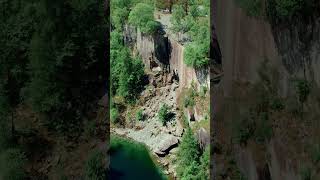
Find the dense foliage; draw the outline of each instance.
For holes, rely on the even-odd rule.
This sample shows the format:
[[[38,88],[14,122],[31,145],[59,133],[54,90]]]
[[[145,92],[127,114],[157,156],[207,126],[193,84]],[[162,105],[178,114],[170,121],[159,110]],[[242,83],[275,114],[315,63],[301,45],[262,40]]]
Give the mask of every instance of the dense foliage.
[[[178,163],[177,171],[178,177],[181,179],[190,180],[197,179],[201,179],[205,180],[210,178],[209,173],[210,151],[208,147],[203,153],[202,153],[196,140],[190,128],[187,128],[187,130],[184,134],[182,138],[181,143],[179,146],[179,148],[177,156],[177,165]]]
[[[141,58],[138,56],[134,56],[131,49],[124,44],[123,33],[125,25],[130,24],[138,28],[145,33],[151,33],[154,31],[153,26],[155,22],[153,19],[153,3],[150,1],[140,1],[130,0],[122,1],[116,0],[111,2],[111,14],[112,26],[110,42],[110,62],[111,70],[110,74],[111,78],[110,86],[111,94],[111,99],[119,98],[117,99],[123,99],[124,104],[122,104],[124,109],[127,105],[135,103],[147,82],[144,71],[144,65]],[[119,116],[119,102],[111,103],[111,120],[113,124],[118,123],[120,119]],[[143,120],[141,114],[139,114],[138,120]]]
[[[182,42],[186,42],[186,47],[184,57],[184,61],[187,66],[197,68],[203,68],[207,66],[209,62],[209,53],[210,37],[209,14],[209,9],[210,5],[209,1],[201,1],[185,0],[187,1],[182,1],[177,4],[173,6],[173,11],[171,20],[172,26],[172,30],[180,35],[185,36],[186,34],[188,38],[181,39]]]
[[[170,111],[170,109],[168,105],[166,104],[162,104],[160,109],[158,113],[158,117],[160,121],[161,121],[163,125],[166,125],[167,122],[170,121],[170,117],[171,119],[170,114],[171,116]]]
[[[1,45],[0,52],[0,164],[0,179],[29,179],[24,172],[24,163],[27,159],[24,154],[31,156],[29,152],[22,152],[18,149],[29,150],[23,146],[34,137],[40,138],[41,134],[33,129],[23,129],[17,126],[19,118],[19,110],[27,114],[35,114],[39,121],[33,123],[35,129],[48,130],[52,134],[64,136],[68,134],[70,136],[81,133],[83,129],[82,122],[87,116],[87,112],[92,110],[92,104],[104,94],[99,93],[105,88],[107,78],[106,74],[107,64],[105,51],[107,42],[106,31],[108,29],[107,20],[104,15],[103,3],[92,0],[73,0],[67,1],[59,0],[55,1],[41,0],[2,0],[0,7],[0,41]],[[25,132],[34,132],[26,141]]]
[[[153,6],[147,4],[141,3],[136,4],[129,14],[129,23],[139,28],[141,32],[146,33],[150,33],[148,34],[155,32],[159,27],[159,22],[158,24],[155,20],[154,22],[154,16],[153,14],[154,10]]]
[[[144,85],[144,65],[141,59],[136,57],[131,57],[130,50],[121,43],[121,37],[119,32],[111,32],[111,50],[110,55],[111,67],[111,89],[112,95],[118,95],[126,98],[127,102],[133,102],[142,90]]]

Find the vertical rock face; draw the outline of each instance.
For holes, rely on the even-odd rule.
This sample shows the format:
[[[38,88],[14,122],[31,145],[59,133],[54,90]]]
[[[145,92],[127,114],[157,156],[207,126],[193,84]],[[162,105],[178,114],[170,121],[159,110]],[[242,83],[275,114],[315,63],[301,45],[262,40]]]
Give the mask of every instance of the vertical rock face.
[[[234,0],[217,0],[216,24],[216,29],[222,54],[222,63],[224,76],[222,81],[225,95],[230,95],[232,88],[232,84],[234,81],[247,82],[252,82],[257,81],[258,77],[257,69],[262,62],[267,58],[273,65],[278,65],[280,61],[270,26],[267,22],[260,20],[248,17],[240,8],[236,7]]]
[[[180,87],[188,87],[193,81],[199,88],[201,84],[202,85],[206,85],[209,87],[210,78],[208,69],[195,70],[194,68],[190,68],[185,65],[183,61],[184,47],[179,43],[174,40],[170,39],[163,34],[159,32],[152,35],[147,35],[142,33],[134,28],[129,26],[125,26],[124,40],[126,44],[127,44],[134,48],[141,57],[147,69],[151,69],[155,67],[161,67],[162,69],[166,68],[167,71],[178,76],[179,80]]]
[[[320,87],[320,74],[319,70],[320,66],[320,18],[315,19],[311,17],[308,21],[299,18],[290,24],[282,26],[274,25],[273,32],[277,48],[282,57],[282,62],[289,74],[293,76],[304,77],[310,81],[314,81]]]
[[[174,72],[178,74],[180,87],[189,87],[193,81],[195,83],[197,87],[200,87],[200,85],[207,85],[209,88],[209,80],[208,71],[207,69],[201,70],[196,70],[193,68],[188,67],[185,65],[183,56],[184,52],[184,46],[173,40],[170,40],[171,49],[170,60],[169,59],[170,68],[171,72]]]
[[[307,20],[298,19],[291,24],[281,25],[271,25],[267,21],[257,18],[248,17],[244,11],[237,7],[234,0],[216,0],[217,12],[214,12],[215,26],[222,55],[222,66],[224,74],[222,81],[222,87],[223,97],[231,96],[234,86],[234,82],[248,83],[252,83],[259,80],[258,71],[262,62],[267,59],[274,68],[279,72],[278,93],[283,97],[289,96],[294,90],[291,86],[292,82],[291,78],[305,78],[316,86],[320,87],[320,18],[311,18]],[[263,174],[267,174],[273,179],[278,180],[290,180],[299,179],[299,163],[286,156],[286,147],[282,146],[283,142],[278,142],[279,140],[275,137],[267,146],[267,153],[270,159],[267,166],[268,172],[258,165],[258,161],[250,156],[255,156],[255,153],[242,148],[237,148],[235,154],[238,154],[237,163],[240,167],[246,167],[250,169],[240,169],[247,176],[249,180],[262,179]]]

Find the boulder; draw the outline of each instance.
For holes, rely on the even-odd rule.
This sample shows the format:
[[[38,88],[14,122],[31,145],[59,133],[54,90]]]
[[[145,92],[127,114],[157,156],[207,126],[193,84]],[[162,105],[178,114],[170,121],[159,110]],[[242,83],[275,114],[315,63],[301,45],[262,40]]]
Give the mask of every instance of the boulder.
[[[179,142],[178,138],[177,138],[173,136],[169,138],[161,144],[155,152],[157,155],[162,157],[166,155],[170,152],[170,150],[176,147],[177,147],[177,146]]]
[[[179,137],[183,137],[182,136],[184,132],[184,131],[183,127],[179,124],[177,124],[176,128],[175,135]]]
[[[201,149],[203,150],[207,147],[206,146],[210,144],[210,138],[209,134],[204,128],[200,128],[197,133],[197,137],[198,141],[199,144]]]
[[[163,157],[167,155],[167,153],[165,152],[163,152],[159,150],[155,150],[154,153],[160,157]]]

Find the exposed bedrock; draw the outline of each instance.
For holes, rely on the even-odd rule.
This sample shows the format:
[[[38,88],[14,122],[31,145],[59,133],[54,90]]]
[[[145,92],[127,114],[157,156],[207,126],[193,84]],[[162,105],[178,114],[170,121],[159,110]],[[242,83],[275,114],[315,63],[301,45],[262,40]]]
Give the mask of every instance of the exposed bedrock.
[[[154,70],[158,70],[155,68],[160,67],[162,71],[176,75],[178,78],[180,87],[189,87],[193,81],[199,88],[202,85],[206,85],[209,87],[210,78],[209,73],[209,69],[196,69],[188,67],[183,63],[184,46],[178,42],[174,40],[169,38],[164,32],[159,32],[152,35],[147,35],[142,33],[134,27],[126,26],[124,34],[125,38],[125,42],[133,48],[135,52],[141,56],[144,63],[147,69]]]
[[[277,85],[278,93],[281,97],[287,97],[294,93],[295,89],[292,86],[292,79],[297,78],[304,78],[316,86],[320,87],[320,18],[298,19],[289,24],[277,25],[272,25],[263,19],[248,17],[244,11],[236,6],[235,0],[217,0],[216,5],[215,19],[216,21],[215,26],[221,50],[222,58],[222,67],[224,75],[221,81],[220,91],[223,97],[216,97],[219,101],[215,102],[214,106],[221,106],[223,100],[227,97],[231,97],[233,92],[239,90],[234,87],[235,82],[246,84],[257,82],[259,78],[258,70],[263,61],[267,59],[272,66],[279,74],[279,80]],[[284,145],[286,142],[276,137],[274,137],[270,142],[266,143],[266,154],[268,154],[268,161],[256,160],[256,153],[244,147],[234,147],[237,164],[243,174],[250,180],[262,179],[283,180],[294,180],[300,178],[300,168],[299,160],[289,156]]]

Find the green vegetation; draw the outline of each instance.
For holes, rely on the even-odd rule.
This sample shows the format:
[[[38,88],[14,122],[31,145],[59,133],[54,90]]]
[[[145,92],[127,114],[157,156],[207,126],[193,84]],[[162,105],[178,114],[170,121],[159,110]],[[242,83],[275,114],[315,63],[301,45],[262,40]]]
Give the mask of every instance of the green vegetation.
[[[171,20],[172,26],[173,31],[179,34],[184,34],[188,35],[188,41],[186,45],[185,53],[184,57],[184,61],[187,66],[197,68],[203,68],[207,66],[209,62],[209,53],[210,35],[209,16],[209,12],[208,10],[210,5],[209,1],[202,2],[202,1],[185,0],[180,2],[173,6],[173,11]]]
[[[143,110],[141,109],[139,109],[136,114],[136,119],[139,121],[144,121],[145,119],[145,115],[144,117]]]
[[[136,4],[129,14],[129,23],[139,28],[141,32],[150,34],[156,31],[159,27],[159,22],[158,24],[155,20],[154,22],[154,14],[153,16],[154,9],[153,7],[147,4],[141,3]]]
[[[119,113],[117,108],[112,108],[110,111],[110,118],[112,123],[117,123],[119,119],[118,120],[119,116]]]
[[[201,155],[201,153],[197,141],[194,136],[191,129],[189,128],[188,127],[182,138],[181,143],[179,146],[179,148],[177,156],[177,163],[178,165],[177,170],[177,174],[180,179],[192,180],[193,179],[209,179],[210,176],[209,173],[210,151],[208,147]]]
[[[188,89],[187,90],[186,94],[184,96],[183,103],[185,108],[191,107],[191,108],[195,106],[196,102],[195,103],[195,99],[197,95],[196,88],[194,84],[192,83],[190,88]]]
[[[163,125],[166,125],[167,122],[171,120],[171,114],[169,110],[169,106],[166,104],[162,104],[160,109],[158,113],[158,117],[160,121],[161,121]]]
[[[184,63],[188,66],[196,68],[201,68],[207,66],[209,62],[208,53],[208,47],[210,47],[205,45],[207,44],[203,44],[191,43],[187,45],[185,49],[185,56]]]
[[[200,97],[206,98],[205,97],[208,90],[208,87],[206,86],[201,86],[200,89],[200,94],[199,92]]]
[[[183,104],[184,102],[184,106],[185,108],[192,107],[196,104],[195,103],[194,97],[190,96],[185,96],[184,100]]]
[[[144,65],[141,59],[139,58],[132,57],[129,49],[125,47],[118,44],[112,42],[119,42],[118,37],[119,39],[119,34],[116,32],[112,32],[111,35],[111,57],[110,55],[111,61],[111,76],[111,92],[113,96],[117,95],[121,96],[125,98],[127,102],[134,102],[144,87]]]
[[[0,42],[2,46],[0,50],[0,164],[0,179],[37,179],[35,175],[43,172],[36,168],[25,168],[29,166],[38,167],[48,160],[46,155],[33,152],[34,141],[40,148],[45,148],[46,143],[52,143],[52,149],[59,149],[57,139],[64,139],[73,145],[73,137],[80,137],[86,129],[84,120],[91,119],[94,110],[91,105],[101,96],[98,92],[105,87],[107,80],[106,71],[105,50],[107,41],[106,34],[108,24],[103,5],[99,2],[92,0],[49,1],[45,0],[28,1],[16,0],[2,0],[0,8],[1,15],[0,20]],[[41,158],[40,160],[32,161],[36,158]],[[48,154],[55,153],[44,151]]]
[[[91,153],[86,163],[85,173],[86,175],[86,180],[105,180],[107,177],[107,173],[106,175],[107,169],[104,161],[106,161],[105,156],[102,152],[96,150],[92,152]]]
[[[122,97],[126,103],[133,104],[136,100],[138,96],[144,88],[145,82],[144,65],[140,57],[134,57],[132,54],[130,49],[123,44],[123,38],[122,34],[125,23],[128,22],[137,27],[139,27],[142,32],[150,33],[153,29],[152,28],[154,22],[153,19],[153,8],[151,4],[146,1],[146,3],[138,3],[135,1],[126,0],[128,1],[119,1],[117,0],[111,3],[111,7],[113,11],[111,19],[112,19],[112,24],[114,28],[111,32],[110,45],[110,62],[111,70],[110,74],[111,78],[111,82],[110,86],[112,99],[116,96]],[[112,110],[114,115],[117,114],[115,110]],[[115,124],[115,119],[111,118]]]

